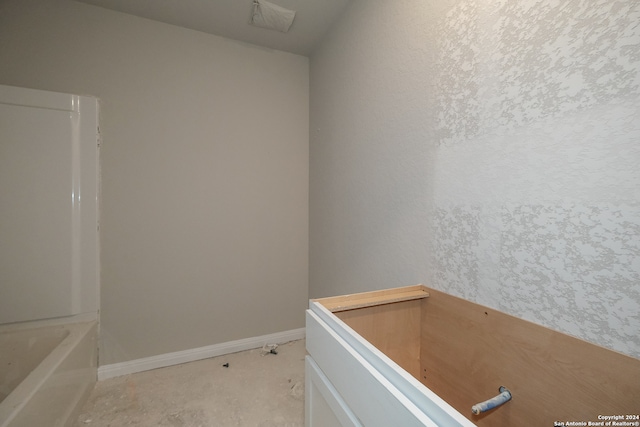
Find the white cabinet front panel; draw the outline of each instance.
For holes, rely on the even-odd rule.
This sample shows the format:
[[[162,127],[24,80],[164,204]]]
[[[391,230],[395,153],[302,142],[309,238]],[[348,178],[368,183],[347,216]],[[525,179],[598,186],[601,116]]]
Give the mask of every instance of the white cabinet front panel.
[[[387,427],[391,426],[416,427],[438,427],[435,423],[375,369],[359,354],[312,312],[307,309],[307,348],[310,355],[314,360],[353,413],[366,427]]]
[[[357,418],[348,407],[342,398],[310,356],[306,356],[305,361],[305,422],[307,427],[328,427],[332,426],[341,427],[363,427]]]

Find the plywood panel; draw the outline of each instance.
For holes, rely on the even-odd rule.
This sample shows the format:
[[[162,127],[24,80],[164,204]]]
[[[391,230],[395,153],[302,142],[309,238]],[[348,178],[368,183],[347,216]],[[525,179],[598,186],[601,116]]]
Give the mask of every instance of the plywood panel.
[[[420,376],[420,342],[421,300],[411,300],[333,313],[364,338],[416,378]]]
[[[396,302],[420,299],[425,298],[429,296],[424,285],[414,285],[405,287],[374,291],[319,299],[323,306],[332,312],[336,312],[353,309],[374,306]]]
[[[422,300],[421,381],[479,426],[503,427],[512,426],[552,426],[569,421],[586,422],[599,422],[598,415],[640,415],[640,361],[569,336],[432,289],[427,289],[431,297]],[[503,406],[480,416],[471,415],[471,405],[496,395],[500,385],[506,386],[512,393],[514,399]]]

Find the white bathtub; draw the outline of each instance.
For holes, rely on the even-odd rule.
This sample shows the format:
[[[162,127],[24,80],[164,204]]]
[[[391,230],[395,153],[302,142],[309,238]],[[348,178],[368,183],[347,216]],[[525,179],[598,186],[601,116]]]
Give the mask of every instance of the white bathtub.
[[[97,377],[97,322],[85,316],[74,316],[69,318],[4,325],[0,325],[0,427],[27,427],[42,426],[53,427],[72,426],[78,412],[93,388]]]

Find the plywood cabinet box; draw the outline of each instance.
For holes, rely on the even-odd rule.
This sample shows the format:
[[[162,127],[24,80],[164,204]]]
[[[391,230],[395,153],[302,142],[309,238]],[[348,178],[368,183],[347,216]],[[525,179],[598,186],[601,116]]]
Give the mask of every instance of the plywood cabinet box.
[[[601,422],[606,426],[606,416],[623,416],[616,421],[637,422],[640,414],[640,360],[589,343],[477,304],[419,285],[400,288],[312,300],[306,314],[307,336],[305,423],[307,427],[350,426],[384,427],[397,426],[489,426],[493,427],[578,425]],[[472,405],[498,395],[500,386],[505,386],[512,394],[512,400],[494,409],[475,416],[471,411]]]

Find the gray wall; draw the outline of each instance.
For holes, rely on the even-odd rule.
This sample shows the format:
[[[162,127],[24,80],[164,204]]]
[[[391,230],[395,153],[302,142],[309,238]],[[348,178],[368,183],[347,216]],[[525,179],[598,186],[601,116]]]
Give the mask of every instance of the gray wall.
[[[303,327],[308,287],[308,58],[274,51],[70,1],[58,0],[8,0],[0,2],[0,84],[95,96],[100,99],[102,146],[101,263],[101,365],[114,363]]]
[[[355,0],[310,61],[310,297],[319,297],[423,282],[436,288],[640,358],[640,137],[640,5],[636,0],[517,1],[451,0],[443,2]]]

